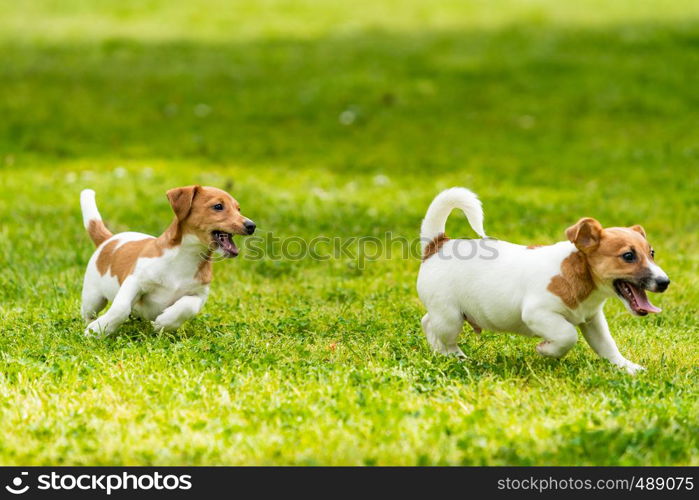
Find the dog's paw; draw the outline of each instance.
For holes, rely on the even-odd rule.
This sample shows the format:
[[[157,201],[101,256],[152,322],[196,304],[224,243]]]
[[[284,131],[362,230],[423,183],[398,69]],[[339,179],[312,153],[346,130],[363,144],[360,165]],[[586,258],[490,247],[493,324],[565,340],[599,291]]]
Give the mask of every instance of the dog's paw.
[[[548,357],[552,357],[557,358],[561,356],[560,349],[557,345],[550,341],[546,340],[539,343],[536,347],[537,353],[543,356]]]
[[[88,324],[84,332],[86,336],[93,337],[103,337],[108,334],[106,327],[99,319],[97,319]]]
[[[466,355],[458,346],[454,345],[455,346],[448,347],[448,350],[447,355],[451,356],[455,358],[459,361],[465,361],[468,359]]]
[[[173,328],[172,325],[168,324],[169,323],[159,322],[156,318],[156,320],[151,322],[153,328],[156,333],[168,332],[171,331],[176,330],[176,328]]]
[[[617,364],[618,367],[626,371],[628,374],[633,375],[646,370],[643,366],[639,365],[628,360],[624,358],[624,360]]]
[[[171,332],[177,330],[179,326],[178,324],[174,324],[170,319],[164,316],[165,312],[159,316],[153,321],[151,323],[155,332],[157,333],[166,332]]]

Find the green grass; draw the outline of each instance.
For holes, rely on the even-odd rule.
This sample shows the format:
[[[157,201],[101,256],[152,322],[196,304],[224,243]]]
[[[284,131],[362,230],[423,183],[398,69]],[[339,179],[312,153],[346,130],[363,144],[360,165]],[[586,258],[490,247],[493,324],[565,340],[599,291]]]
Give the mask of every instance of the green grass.
[[[699,7],[695,1],[501,1],[240,1],[234,2],[102,1],[3,2],[0,6],[0,412],[0,464],[344,464],[699,465],[699,360],[697,306],[699,298],[699,117]],[[153,335],[147,323],[132,321],[118,335],[103,341],[85,338],[78,304],[84,267],[93,249],[81,225],[77,194],[85,186],[96,189],[100,208],[112,230],[162,231],[172,216],[163,192],[173,186],[195,183],[223,186],[230,182],[246,213],[258,223],[261,233],[284,237],[394,235],[414,238],[429,200],[442,188],[462,184],[481,194],[486,212],[486,231],[494,236],[525,244],[559,241],[565,228],[582,216],[595,216],[605,225],[643,224],[672,283],[668,292],[653,299],[665,312],[649,318],[632,318],[616,300],[605,307],[621,352],[648,370],[632,378],[599,360],[583,340],[561,361],[535,355],[536,340],[505,334],[463,335],[461,346],[470,358],[464,363],[431,354],[418,324],[424,310],[415,293],[418,259],[249,260],[244,257],[216,264],[211,296],[203,312],[175,335]],[[462,216],[454,214],[447,229],[451,235],[473,235]]]

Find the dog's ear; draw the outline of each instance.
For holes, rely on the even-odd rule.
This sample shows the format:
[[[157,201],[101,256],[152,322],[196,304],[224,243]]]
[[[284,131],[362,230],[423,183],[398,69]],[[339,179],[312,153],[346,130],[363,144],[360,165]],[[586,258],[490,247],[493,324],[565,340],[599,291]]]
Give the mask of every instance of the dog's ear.
[[[594,218],[582,218],[577,223],[566,230],[566,236],[580,251],[589,251],[595,249],[599,244],[601,236],[602,228],[601,224]]]
[[[179,221],[183,220],[190,214],[192,203],[200,186],[194,185],[195,186],[190,186],[175,188],[168,190],[166,194],[169,202],[173,210]]]
[[[630,229],[637,232],[643,236],[645,239],[646,237],[646,233],[644,229],[641,225],[633,225],[635,226],[631,226]]]

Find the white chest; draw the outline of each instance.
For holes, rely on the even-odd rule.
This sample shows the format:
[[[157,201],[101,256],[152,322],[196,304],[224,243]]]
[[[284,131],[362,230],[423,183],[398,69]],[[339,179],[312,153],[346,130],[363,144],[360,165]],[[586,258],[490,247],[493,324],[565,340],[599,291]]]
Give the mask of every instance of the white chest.
[[[602,293],[596,290],[590,297],[576,308],[571,310],[567,310],[564,316],[572,324],[577,326],[588,321],[598,313],[603,307],[607,297]]]
[[[142,292],[139,298],[134,304],[132,309],[135,314],[149,320],[153,320],[165,309],[182,297],[188,295],[208,296],[209,285],[204,283],[196,277],[197,264],[179,262],[182,259],[166,258],[158,259],[144,259],[143,266],[139,262],[138,277]]]

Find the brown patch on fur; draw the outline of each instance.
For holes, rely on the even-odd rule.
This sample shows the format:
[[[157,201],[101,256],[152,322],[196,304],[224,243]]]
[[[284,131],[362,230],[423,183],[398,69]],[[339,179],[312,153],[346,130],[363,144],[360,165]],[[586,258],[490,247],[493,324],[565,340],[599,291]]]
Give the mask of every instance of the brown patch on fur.
[[[150,237],[139,240],[126,242],[117,248],[118,240],[112,241],[105,246],[98,257],[96,265],[99,272],[104,275],[108,270],[112,276],[117,277],[120,286],[124,281],[133,271],[138,259],[144,257],[149,258],[158,257],[163,254],[163,249],[158,239]]]
[[[464,314],[463,313],[463,317],[466,322],[468,322],[476,334],[480,334],[482,332],[482,328],[468,317]]]
[[[425,247],[422,260],[425,261],[430,257],[438,252],[441,248],[449,239],[444,233],[439,233],[433,240],[429,242],[427,246]]]
[[[179,220],[184,220],[189,214],[191,210],[193,200],[201,186],[196,185],[194,186],[189,186],[178,188],[170,189],[166,194],[167,197],[175,214]]]
[[[103,275],[108,271],[110,266],[113,252],[119,241],[115,239],[104,246],[100,252],[96,261],[96,266],[100,274]]]
[[[595,290],[595,284],[585,255],[580,251],[576,251],[563,260],[561,264],[561,274],[554,276],[548,286],[548,290],[559,297],[569,308],[574,309],[588,297]]]
[[[158,238],[160,241],[160,245],[165,248],[171,248],[180,244],[182,240],[182,234],[180,224],[177,218],[175,218],[168,227]]]
[[[595,250],[599,244],[603,228],[599,222],[593,218],[587,217],[581,219],[574,225],[570,227],[566,230],[566,236],[578,249],[586,253]]]
[[[105,241],[114,235],[107,229],[102,220],[93,219],[89,222],[87,231],[89,235],[95,246],[99,246]]]
[[[144,257],[149,258],[158,257],[163,254],[163,249],[159,246],[157,238],[146,238],[141,240],[131,241],[125,243],[115,250],[110,267],[110,274],[117,277],[120,285],[132,273],[135,267],[137,260]]]
[[[635,225],[628,228],[642,235],[645,240],[646,237],[646,233],[644,228],[640,225]]]
[[[195,279],[202,282],[202,284],[209,284],[212,280],[212,264],[210,260],[206,259],[201,262],[198,267],[197,271],[195,275]]]
[[[525,248],[530,249],[534,249],[539,248],[545,246],[543,245],[529,245]]]

